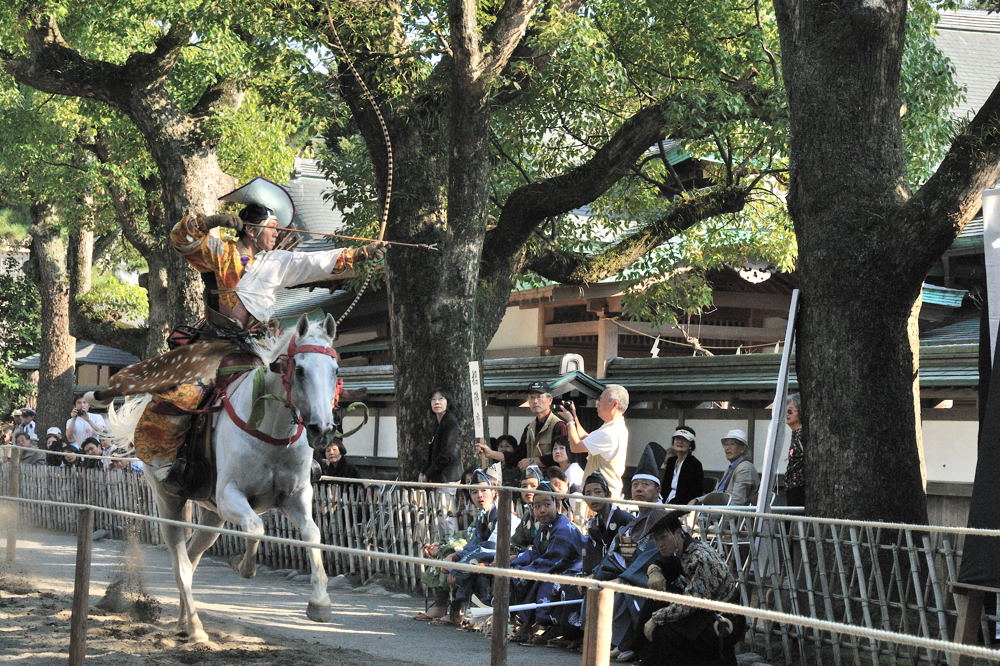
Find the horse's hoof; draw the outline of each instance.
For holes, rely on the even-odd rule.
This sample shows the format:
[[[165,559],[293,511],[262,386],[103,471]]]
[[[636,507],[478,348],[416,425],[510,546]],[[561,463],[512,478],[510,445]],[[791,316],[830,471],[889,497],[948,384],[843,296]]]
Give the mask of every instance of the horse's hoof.
[[[307,608],[307,618],[315,622],[327,623],[331,621],[332,617],[331,607],[329,604],[325,605],[320,605],[309,602]]]

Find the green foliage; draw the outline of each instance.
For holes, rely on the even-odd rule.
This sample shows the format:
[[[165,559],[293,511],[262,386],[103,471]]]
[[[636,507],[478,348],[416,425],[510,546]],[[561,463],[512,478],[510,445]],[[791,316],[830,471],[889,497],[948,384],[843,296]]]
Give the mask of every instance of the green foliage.
[[[129,326],[143,325],[148,315],[148,302],[146,290],[141,287],[120,280],[113,275],[101,274],[95,278],[90,291],[77,297],[77,305],[93,318],[108,322],[114,322]]]
[[[33,390],[33,386],[25,380],[24,376],[10,367],[12,362],[37,351],[40,341],[40,300],[37,286],[22,271],[18,261],[11,255],[7,254],[0,257],[0,414],[6,416],[14,409],[22,406],[24,397]]]

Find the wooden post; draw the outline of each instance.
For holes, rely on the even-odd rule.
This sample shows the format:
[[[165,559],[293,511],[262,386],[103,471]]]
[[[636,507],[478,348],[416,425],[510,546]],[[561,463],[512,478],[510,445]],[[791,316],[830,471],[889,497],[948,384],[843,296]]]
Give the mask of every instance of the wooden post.
[[[977,644],[981,622],[985,592],[980,589],[974,589],[955,584],[955,591],[959,593],[957,597],[957,610],[958,614],[955,629],[954,642],[968,644]],[[952,653],[949,657],[949,666],[972,666],[976,659],[969,656]]]
[[[10,502],[11,510],[8,524],[6,548],[6,563],[11,564],[15,563],[19,507],[18,502]],[[20,497],[20,466],[21,450],[14,448],[11,452],[11,465],[9,473],[9,496],[14,497]]]
[[[493,577],[493,614],[491,644],[491,666],[507,666],[507,639],[509,616],[510,579],[505,577]],[[507,489],[500,489],[498,498],[497,527],[498,536],[495,566],[499,568],[509,568],[511,548],[511,491]]]
[[[77,537],[77,551],[70,633],[69,665],[76,666],[84,664],[86,649],[86,627],[89,605],[90,572],[92,548],[92,539],[94,528],[94,511],[90,508],[79,509]]]
[[[606,589],[591,589],[587,590],[585,599],[586,609],[584,631],[582,665],[587,666],[608,666],[610,659],[614,591]]]

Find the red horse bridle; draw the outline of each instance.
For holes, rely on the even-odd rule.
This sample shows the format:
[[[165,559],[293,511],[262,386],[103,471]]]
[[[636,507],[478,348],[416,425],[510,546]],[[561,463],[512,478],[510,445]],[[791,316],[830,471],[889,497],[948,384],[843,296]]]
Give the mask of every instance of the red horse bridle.
[[[262,399],[274,399],[284,403],[292,413],[294,422],[297,426],[295,433],[287,438],[276,438],[262,432],[239,417],[231,403],[228,390],[223,396],[222,401],[225,409],[230,418],[236,426],[248,434],[266,443],[277,446],[286,446],[298,440],[304,429],[304,425],[297,411],[292,403],[292,384],[295,367],[295,355],[302,353],[317,353],[327,355],[339,362],[339,357],[336,352],[331,346],[311,345],[297,345],[297,335],[292,337],[285,352],[272,364],[271,369],[280,374],[285,395],[283,399],[272,396],[255,396],[254,403]],[[338,378],[337,393],[342,384]],[[251,411],[251,421],[255,420]]]

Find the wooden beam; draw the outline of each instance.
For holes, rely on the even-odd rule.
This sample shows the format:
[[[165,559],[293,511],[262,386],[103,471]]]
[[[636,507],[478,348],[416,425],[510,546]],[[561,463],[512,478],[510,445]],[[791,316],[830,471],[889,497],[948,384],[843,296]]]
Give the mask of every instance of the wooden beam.
[[[619,342],[619,328],[612,320],[606,319],[601,319],[598,322],[597,360],[596,379],[603,379],[606,375],[608,362],[618,356]]]
[[[713,304],[718,307],[751,308],[755,309],[772,310],[787,317],[791,294],[783,294],[714,291],[713,296]]]
[[[768,329],[764,328],[708,325],[691,326],[690,332],[703,340],[732,340],[750,343],[772,343],[781,340],[784,335],[784,328]],[[544,325],[544,337],[549,339],[567,337],[593,336],[598,335],[599,321],[587,321]],[[685,339],[685,334],[679,327],[659,327],[643,322],[623,321],[622,324],[643,334],[674,339]],[[628,329],[622,329],[619,334],[626,335],[632,334]]]

